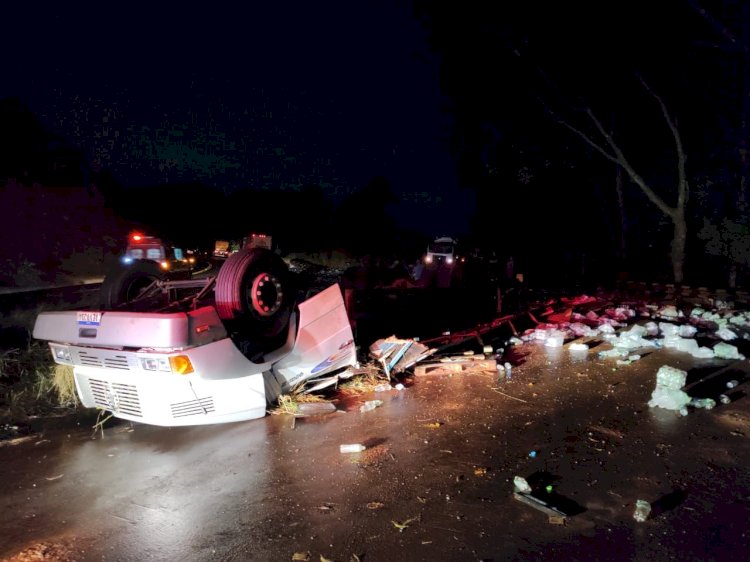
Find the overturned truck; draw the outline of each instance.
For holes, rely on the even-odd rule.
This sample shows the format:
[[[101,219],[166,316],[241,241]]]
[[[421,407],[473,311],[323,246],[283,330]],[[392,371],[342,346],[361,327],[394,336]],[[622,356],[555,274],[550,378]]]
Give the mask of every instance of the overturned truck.
[[[77,392],[84,406],[100,408],[126,420],[164,426],[208,424],[246,420],[264,416],[268,404],[276,401],[279,395],[312,378],[332,374],[356,363],[356,351],[340,288],[335,284],[313,295],[299,287],[283,259],[265,248],[244,249],[230,256],[213,277],[174,279],[156,263],[144,259],[119,265],[103,279],[99,308],[88,310],[42,312],[36,319],[33,338],[48,341],[55,363],[72,366]]]

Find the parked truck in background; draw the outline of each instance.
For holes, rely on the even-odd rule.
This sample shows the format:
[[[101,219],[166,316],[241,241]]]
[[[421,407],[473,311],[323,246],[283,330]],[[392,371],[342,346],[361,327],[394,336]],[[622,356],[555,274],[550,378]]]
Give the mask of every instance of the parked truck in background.
[[[272,242],[273,240],[271,235],[260,233],[252,233],[243,239],[243,247],[248,248],[265,248],[269,250],[274,250]]]
[[[226,240],[218,240],[215,242],[214,257],[227,257],[237,252],[242,249],[263,248],[270,250],[274,250],[272,235],[261,233],[252,233],[240,239]]]
[[[214,251],[213,253],[214,257],[227,257],[229,254],[229,248],[230,244],[228,240],[217,240],[215,243]]]
[[[452,286],[457,276],[460,276],[461,270],[459,264],[461,260],[456,252],[458,241],[451,237],[446,236],[439,237],[428,243],[427,249],[423,259],[424,265],[421,272],[419,281],[421,285],[442,288],[447,288]]]
[[[441,265],[452,266],[455,262],[456,258],[455,254],[456,250],[457,240],[450,237],[440,237],[428,243],[427,250],[424,259],[426,265],[434,267]]]

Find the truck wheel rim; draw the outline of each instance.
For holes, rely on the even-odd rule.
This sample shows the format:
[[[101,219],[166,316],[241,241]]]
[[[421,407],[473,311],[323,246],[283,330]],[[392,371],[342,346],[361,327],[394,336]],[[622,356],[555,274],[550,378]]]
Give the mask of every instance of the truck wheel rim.
[[[147,276],[149,277],[142,277],[134,280],[128,284],[125,290],[125,300],[128,302],[135,300],[143,295],[144,291],[150,287],[156,281],[155,277]]]
[[[280,281],[273,275],[266,273],[261,273],[254,278],[250,291],[250,301],[254,311],[261,316],[268,317],[276,313],[281,307],[283,299],[283,293]]]

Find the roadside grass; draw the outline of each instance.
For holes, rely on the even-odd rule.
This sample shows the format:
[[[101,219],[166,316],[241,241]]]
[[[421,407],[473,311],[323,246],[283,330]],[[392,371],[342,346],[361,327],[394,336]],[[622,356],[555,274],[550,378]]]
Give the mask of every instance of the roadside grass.
[[[349,396],[355,396],[367,393],[374,392],[376,387],[389,382],[389,377],[384,374],[374,363],[362,367],[362,372],[346,382],[339,385],[338,390],[342,395]]]
[[[351,379],[324,390],[325,394],[304,394],[302,391],[305,385],[301,385],[278,397],[277,406],[269,411],[270,414],[277,415],[284,414],[296,416],[302,414],[300,404],[311,403],[322,403],[331,402],[330,394],[344,398],[374,392],[378,386],[389,382],[389,379],[375,363],[371,363],[359,368],[357,373]]]
[[[289,394],[284,394],[278,397],[278,406],[268,412],[271,414],[276,415],[284,414],[293,415],[300,415],[300,404],[307,403],[317,403],[330,402],[320,395],[310,394],[303,394],[299,391],[293,391]]]
[[[60,299],[48,300],[40,304],[25,306],[20,301],[17,308],[0,317],[0,423],[17,425],[33,418],[73,413],[79,405],[71,367],[56,364],[53,360],[47,342],[32,339],[32,332],[38,314],[43,311],[72,309],[89,306],[99,297],[95,292],[83,294],[78,302],[70,302]]]
[[[33,341],[25,349],[17,348],[6,350],[0,353],[0,423],[15,423],[29,418],[71,412],[76,408],[78,402],[74,384],[72,367],[55,364],[46,343]]]

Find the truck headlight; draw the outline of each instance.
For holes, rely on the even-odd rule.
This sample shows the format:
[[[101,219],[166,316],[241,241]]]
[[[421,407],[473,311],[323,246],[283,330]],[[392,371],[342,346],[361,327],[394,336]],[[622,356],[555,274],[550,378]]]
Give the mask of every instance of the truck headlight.
[[[159,371],[170,372],[171,370],[170,364],[168,358],[156,357],[139,357],[139,362],[141,369],[149,371]]]
[[[52,344],[50,344],[50,348],[55,362],[65,364],[72,364],[72,360],[69,348],[67,346]]]
[[[151,371],[170,372],[180,374],[189,374],[195,371],[188,357],[184,355],[176,355],[178,356],[160,357],[138,357],[139,364],[142,370]]]

